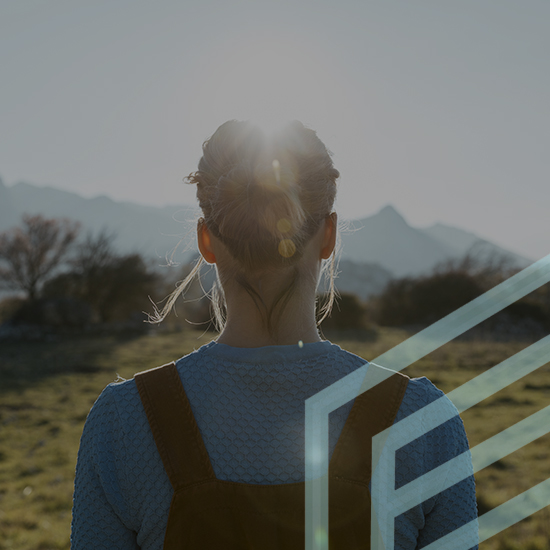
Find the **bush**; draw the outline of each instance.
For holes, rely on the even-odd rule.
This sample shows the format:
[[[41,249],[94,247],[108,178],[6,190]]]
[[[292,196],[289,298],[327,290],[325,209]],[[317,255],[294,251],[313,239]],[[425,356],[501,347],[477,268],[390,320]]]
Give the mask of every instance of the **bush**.
[[[479,281],[473,276],[467,273],[450,271],[446,273],[436,273],[430,276],[416,279],[406,278],[391,281],[377,301],[376,314],[376,320],[379,324],[387,326],[428,325],[444,317],[482,294],[484,290]]]
[[[62,327],[83,328],[91,323],[92,317],[92,310],[88,304],[78,299],[67,297],[61,297],[57,298],[41,299],[25,302],[13,315],[11,321],[13,325],[42,325],[54,327]]]
[[[352,339],[371,340],[376,338],[376,331],[372,328],[368,318],[367,306],[356,295],[349,293],[341,293],[336,300],[333,307],[330,315],[321,323],[320,328],[323,333],[331,338],[341,338]],[[317,306],[317,317],[319,317],[321,307],[326,301],[329,295],[323,294],[318,297]]]
[[[368,324],[367,319],[367,312],[366,307],[359,299],[356,295],[348,293],[341,293],[334,303],[331,313],[322,323],[322,328],[328,330],[366,329]],[[321,295],[317,303],[322,304],[326,299],[326,295]]]
[[[416,328],[427,326],[437,321],[468,303],[511,276],[514,272],[504,268],[498,272],[498,264],[486,266],[480,265],[467,256],[460,261],[452,262],[439,266],[431,275],[415,278],[408,277],[391,281],[381,295],[373,301],[374,319],[378,324],[388,326],[412,326]],[[466,333],[467,337],[475,335],[483,337],[488,336],[510,340],[539,338],[550,329],[550,285],[547,284],[507,307]]]
[[[149,307],[148,296],[155,293],[158,276],[148,269],[143,259],[137,253],[123,256],[113,256],[106,264],[85,272],[73,271],[62,274],[51,280],[45,285],[43,293],[45,297],[68,297],[85,302],[92,308],[95,318],[101,322],[105,322],[126,320]]]
[[[5,322],[10,321],[17,312],[26,302],[25,298],[19,297],[5,297],[0,303],[0,324]]]

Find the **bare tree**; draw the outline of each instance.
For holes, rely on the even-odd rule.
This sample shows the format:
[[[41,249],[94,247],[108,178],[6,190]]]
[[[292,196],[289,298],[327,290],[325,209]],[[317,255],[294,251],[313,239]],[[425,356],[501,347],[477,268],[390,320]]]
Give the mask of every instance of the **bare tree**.
[[[92,232],[88,232],[85,238],[76,248],[75,253],[70,261],[71,266],[73,267],[74,271],[82,275],[90,276],[93,271],[102,269],[111,263],[116,254],[113,244],[116,238],[116,233],[110,232],[104,227],[95,237]]]
[[[62,265],[72,244],[76,238],[80,227],[80,223],[65,219],[48,219],[38,215],[23,214],[23,227],[17,227],[0,234],[0,283],[7,288],[17,290],[23,290],[31,301],[36,299],[42,284]]]
[[[114,245],[116,235],[104,229],[95,236],[89,232],[83,241],[77,245],[69,262],[71,269],[48,281],[44,288],[44,295],[49,296],[69,296],[83,301],[90,305],[100,321],[104,322],[125,319],[135,312],[140,312],[149,305],[148,296],[154,294],[159,281],[158,275],[153,272],[139,254],[121,254],[116,251]]]

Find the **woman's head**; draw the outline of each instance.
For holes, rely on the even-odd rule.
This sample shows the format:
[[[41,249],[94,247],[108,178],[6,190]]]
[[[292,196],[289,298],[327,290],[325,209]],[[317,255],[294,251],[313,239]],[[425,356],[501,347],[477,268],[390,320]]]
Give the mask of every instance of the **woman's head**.
[[[336,192],[335,182],[339,175],[326,148],[314,132],[296,121],[289,124],[278,132],[268,136],[249,122],[229,121],[219,127],[212,137],[204,143],[202,156],[197,170],[187,178],[187,182],[197,184],[197,195],[207,228],[216,238],[220,239],[246,272],[252,272],[292,265],[299,261],[306,244],[332,210]]]
[[[197,185],[197,197],[204,216],[199,221],[199,244],[204,230],[221,244],[224,252],[215,260],[223,287],[227,280],[235,281],[253,298],[270,329],[275,309],[282,310],[292,295],[301,276],[302,259],[309,243],[327,221],[334,223],[334,217],[330,218],[336,193],[336,183],[339,173],[334,167],[329,151],[313,131],[294,121],[271,135],[267,135],[250,122],[227,121],[203,145],[203,155],[199,162],[198,170],[187,177],[186,182]],[[274,300],[267,303],[253,282],[259,275],[292,272],[289,281]],[[177,298],[200,268],[200,262],[190,275],[171,296],[162,313],[157,316],[157,320],[163,319]],[[331,265],[331,284],[334,267],[333,261]]]

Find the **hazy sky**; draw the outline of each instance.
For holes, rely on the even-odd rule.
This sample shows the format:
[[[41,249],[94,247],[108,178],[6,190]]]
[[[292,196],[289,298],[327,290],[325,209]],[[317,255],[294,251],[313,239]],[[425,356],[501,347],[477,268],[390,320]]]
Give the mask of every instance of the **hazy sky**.
[[[181,183],[182,177],[196,168],[202,142],[226,119],[259,119],[266,124],[297,118],[316,130],[334,154],[334,162],[341,173],[338,210],[346,218],[370,215],[391,202],[413,226],[425,226],[438,221],[462,227],[536,260],[550,252],[550,2],[546,0],[457,0],[451,1],[333,0],[329,1],[189,0],[148,2],[124,0],[72,2],[26,0],[0,3],[0,176],[8,186],[21,180],[75,191],[86,196],[105,194],[113,198],[157,205],[194,202],[194,189]]]

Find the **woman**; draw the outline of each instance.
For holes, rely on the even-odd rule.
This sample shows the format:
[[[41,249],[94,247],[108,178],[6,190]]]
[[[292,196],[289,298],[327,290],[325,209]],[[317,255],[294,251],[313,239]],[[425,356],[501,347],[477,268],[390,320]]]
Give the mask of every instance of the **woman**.
[[[314,132],[295,121],[269,138],[248,122],[228,121],[205,142],[198,170],[187,178],[196,188],[203,215],[196,230],[201,261],[155,318],[162,320],[204,261],[215,264],[220,285],[216,313],[222,329],[217,339],[168,366],[107,387],[92,408],[83,432],[76,473],[72,534],[72,550],[92,548],[145,549],[180,548],[304,548],[304,400],[365,364],[364,360],[319,337],[316,318],[316,289],[323,268],[328,274],[331,290],[325,316],[332,304],[337,218],[333,210],[338,174],[327,149]],[[425,378],[412,380],[398,374],[330,414],[330,548],[369,548],[370,510],[369,486],[371,436],[443,395]],[[395,518],[395,549],[421,548],[477,516],[473,475]],[[458,416],[399,450],[396,456],[396,489],[469,448],[461,420]]]

